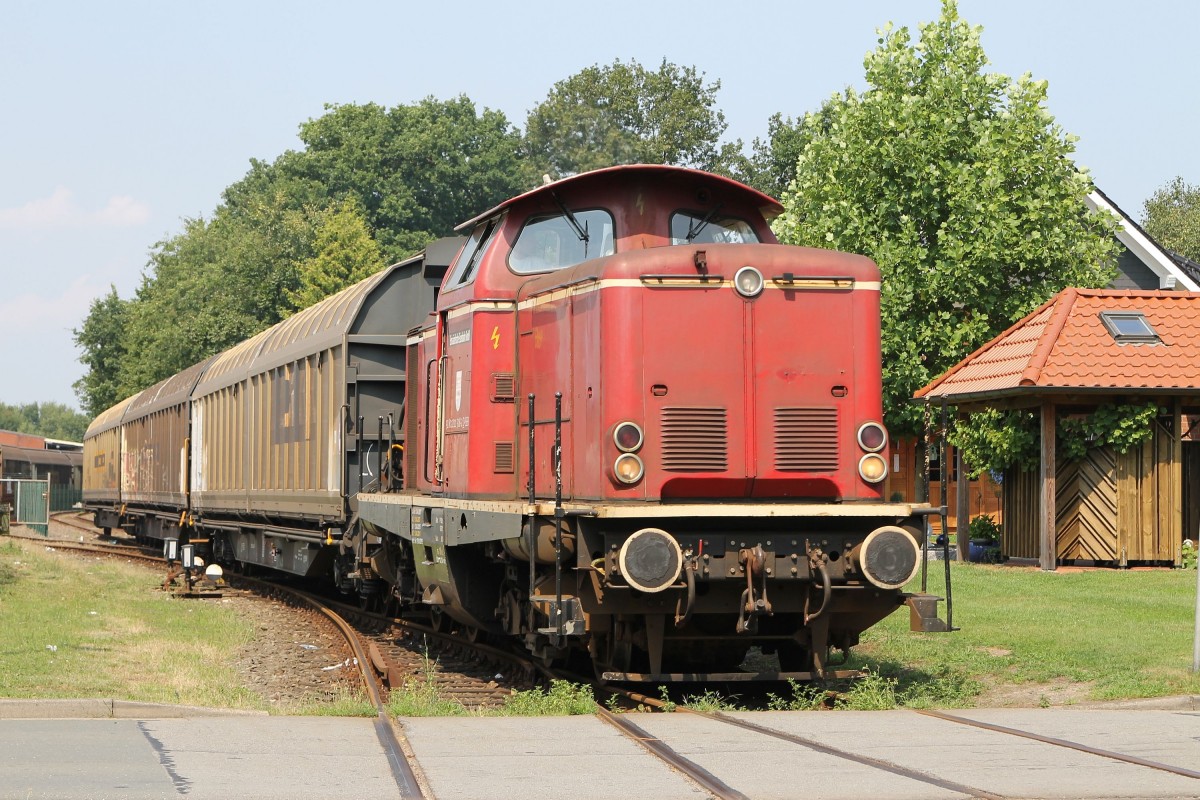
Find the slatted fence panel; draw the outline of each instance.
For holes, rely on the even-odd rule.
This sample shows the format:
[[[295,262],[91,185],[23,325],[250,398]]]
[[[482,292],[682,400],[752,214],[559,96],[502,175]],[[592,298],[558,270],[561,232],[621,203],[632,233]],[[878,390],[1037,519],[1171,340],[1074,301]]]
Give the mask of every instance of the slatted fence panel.
[[[1057,558],[1067,560],[1115,561],[1118,557],[1117,538],[1118,479],[1115,470],[1117,459],[1111,448],[1092,448],[1082,459],[1066,461],[1058,465],[1055,498]]]

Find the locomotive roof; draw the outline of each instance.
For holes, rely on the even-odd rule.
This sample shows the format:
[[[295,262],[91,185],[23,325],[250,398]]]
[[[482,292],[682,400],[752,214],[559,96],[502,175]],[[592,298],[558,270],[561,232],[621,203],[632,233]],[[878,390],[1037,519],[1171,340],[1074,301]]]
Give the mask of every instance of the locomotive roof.
[[[768,221],[782,213],[783,208],[777,200],[747,185],[727,177],[694,169],[665,165],[636,164],[615,166],[578,174],[541,185],[520,195],[509,199],[456,227],[455,231],[464,231],[512,206],[532,198],[564,188],[580,186],[598,182],[631,181],[641,178],[655,178],[669,181],[694,180],[701,177],[733,192],[740,192],[750,204],[757,206]]]

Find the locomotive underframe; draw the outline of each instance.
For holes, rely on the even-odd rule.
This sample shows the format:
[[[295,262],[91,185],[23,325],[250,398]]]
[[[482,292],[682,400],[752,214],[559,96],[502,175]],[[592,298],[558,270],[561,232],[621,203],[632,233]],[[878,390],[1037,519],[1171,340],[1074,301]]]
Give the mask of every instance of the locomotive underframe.
[[[853,647],[862,632],[904,604],[909,594],[869,583],[855,557],[868,533],[883,526],[906,526],[915,540],[920,509],[906,504],[834,505],[691,504],[676,506],[563,506],[557,516],[553,505],[461,500],[402,493],[358,495],[358,515],[368,534],[363,551],[383,582],[405,588],[391,593],[402,602],[417,599],[470,629],[522,637],[530,650],[550,660],[586,649],[599,670],[612,679],[666,680],[700,662],[722,672],[736,668],[752,645],[778,655],[783,671],[827,675],[827,651]],[[670,532],[686,560],[676,579],[655,592],[631,587],[617,561],[623,545],[635,532],[648,528]],[[397,562],[410,565],[409,577],[394,569]]]

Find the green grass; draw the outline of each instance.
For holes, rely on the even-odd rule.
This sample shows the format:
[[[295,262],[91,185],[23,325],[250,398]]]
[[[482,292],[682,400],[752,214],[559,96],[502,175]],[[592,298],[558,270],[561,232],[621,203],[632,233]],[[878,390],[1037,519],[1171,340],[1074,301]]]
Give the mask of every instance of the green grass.
[[[253,637],[253,628],[229,610],[205,603],[174,599],[154,588],[156,581],[144,569],[112,561],[64,558],[45,552],[42,545],[22,546],[10,540],[0,544],[0,696],[10,698],[70,698],[93,697],[236,708],[265,709],[265,702],[249,691],[238,687],[236,675],[227,665],[229,655]]]
[[[1102,570],[1044,572],[1037,569],[954,563],[952,576],[955,605],[954,623],[963,629],[949,634],[913,634],[908,629],[908,615],[904,608],[865,634],[850,663],[870,669],[875,676],[890,683],[901,705],[970,705],[997,686],[1033,693],[1044,686],[1049,693],[1070,686],[1086,700],[1109,700],[1200,693],[1200,678],[1191,672],[1196,583],[1196,572],[1181,570]],[[942,594],[940,569],[930,575],[930,591]]]
[[[903,608],[863,635],[847,666],[868,670],[868,677],[830,689],[795,684],[769,698],[770,708],[819,708],[966,707],[979,704],[1042,705],[1200,693],[1200,676],[1190,673],[1197,573],[1187,570],[1051,572],[989,565],[953,564],[955,623],[963,629],[950,634],[918,634],[908,631],[908,612]],[[64,558],[44,552],[44,545],[22,545],[0,538],[0,698],[98,697],[219,707],[265,709],[269,704],[243,687],[229,664],[236,651],[254,637],[253,625],[217,604],[175,599],[155,588],[158,580],[143,569],[111,561]],[[557,682],[548,689],[514,693],[503,707],[477,712],[438,697],[430,665],[426,672],[391,694],[391,712],[400,716],[588,714],[597,707],[589,687]],[[291,713],[374,715],[364,698],[349,693],[332,703],[314,703]],[[678,702],[696,709],[730,709],[738,700],[707,693]],[[930,571],[930,591],[942,593],[940,564]]]

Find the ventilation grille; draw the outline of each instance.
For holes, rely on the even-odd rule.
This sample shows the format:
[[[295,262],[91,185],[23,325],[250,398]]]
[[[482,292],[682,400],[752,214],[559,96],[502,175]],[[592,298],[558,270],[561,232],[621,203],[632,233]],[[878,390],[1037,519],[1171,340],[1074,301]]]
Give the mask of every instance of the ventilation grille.
[[[511,373],[494,373],[492,376],[492,402],[514,402],[516,394],[515,374]]]
[[[722,408],[684,407],[668,407],[663,409],[661,418],[663,467],[667,471],[690,472],[722,472],[728,470],[728,440],[726,410]]]
[[[836,408],[817,407],[813,408],[779,408],[775,410],[775,468],[779,471],[827,472],[838,469],[838,421]]]
[[[494,472],[498,474],[510,474],[514,473],[515,464],[514,445],[512,442],[494,442]]]

